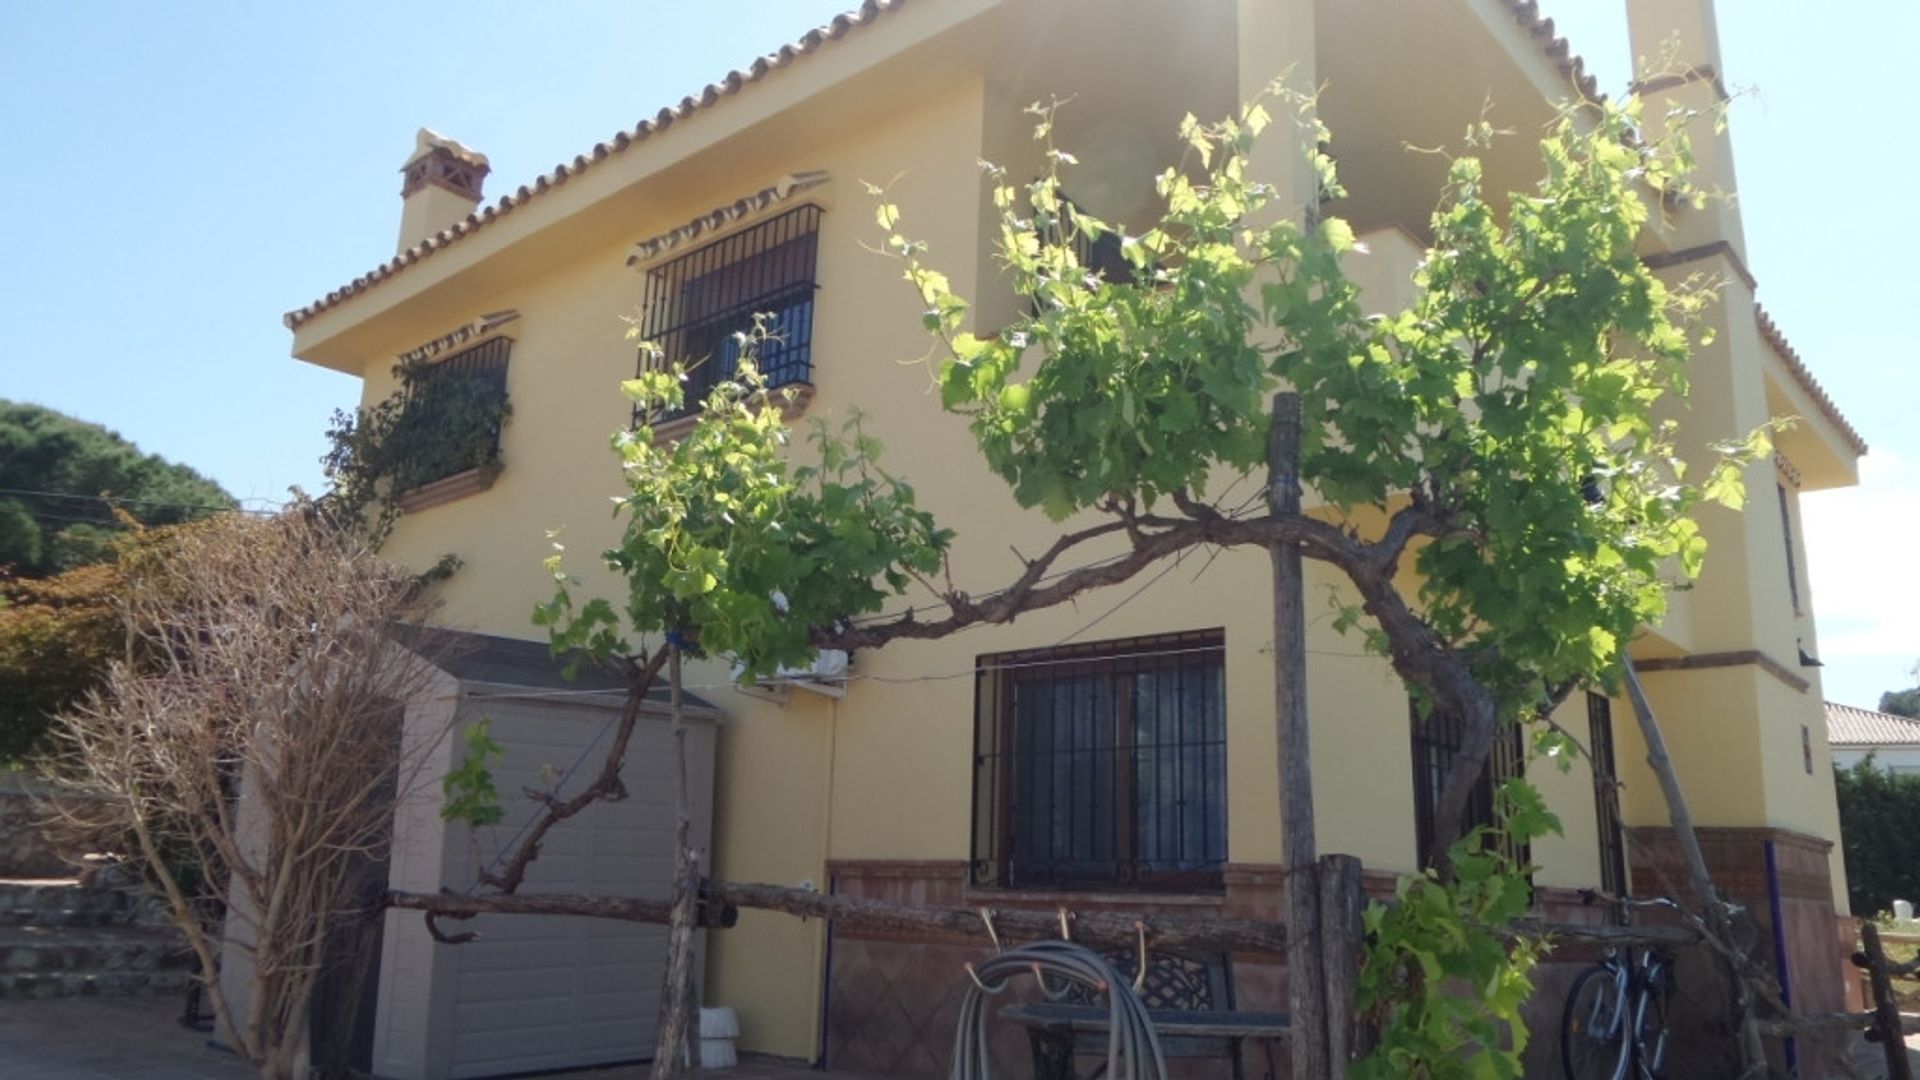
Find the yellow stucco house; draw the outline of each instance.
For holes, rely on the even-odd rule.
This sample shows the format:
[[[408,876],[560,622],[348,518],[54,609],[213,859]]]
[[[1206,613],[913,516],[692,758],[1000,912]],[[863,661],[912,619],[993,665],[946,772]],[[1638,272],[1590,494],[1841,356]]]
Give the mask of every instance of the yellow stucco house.
[[[1406,293],[1445,166],[1404,147],[1446,145],[1491,101],[1491,120],[1526,133],[1592,84],[1530,0],[891,0],[864,6],[489,202],[484,157],[426,132],[405,169],[399,254],[286,318],[298,359],[362,376],[368,402],[391,393],[396,358],[414,356],[493,379],[513,403],[493,461],[416,490],[387,552],[423,566],[453,551],[466,565],[446,586],[443,622],[492,642],[541,639],[528,614],[546,593],[547,530],[561,529],[589,592],[618,597],[620,584],[585,557],[614,539],[606,500],[621,484],[606,438],[631,419],[616,384],[636,369],[623,315],[690,354],[713,348],[757,310],[780,313],[788,340],[767,363],[775,382],[805,387],[805,415],[836,421],[858,406],[929,510],[964,527],[954,565],[990,587],[1048,532],[981,464],[965,429],[929,396],[920,313],[877,240],[864,180],[883,181],[987,326],[1021,302],[997,276],[979,160],[1032,166],[1026,102],[1069,97],[1056,138],[1078,155],[1073,197],[1108,221],[1146,219],[1152,173],[1174,160],[1181,114],[1222,117],[1280,73],[1317,86],[1349,195],[1334,207],[1369,243],[1351,271],[1382,308]],[[1113,907],[1277,917],[1282,905],[1266,558],[1231,553],[1159,579],[1137,597],[1105,596],[945,640],[859,654],[833,692],[740,693],[717,663],[693,676],[712,722],[711,862],[716,876],[955,906]],[[1718,875],[1774,935],[1772,956],[1798,1008],[1838,1008],[1844,885],[1818,672],[1798,659],[1817,648],[1798,525],[1800,493],[1854,483],[1863,444],[1756,301],[1737,205],[1686,211],[1644,239],[1647,262],[1678,277],[1704,270],[1727,281],[1711,344],[1694,357],[1688,450],[1794,415],[1773,463],[1752,467],[1748,510],[1702,514],[1711,549],[1705,575],[1635,647]],[[969,942],[875,938],[765,912],[707,939],[704,998],[739,1010],[745,1048],[889,1075],[941,1074]],[[1399,680],[1322,618],[1310,626],[1308,671],[1320,849],[1358,854],[1378,889],[1417,865],[1442,729],[1417,733]],[[1662,893],[1672,850],[1664,807],[1625,706],[1595,696],[1568,703],[1561,721],[1611,751],[1625,831],[1613,825],[1588,763],[1538,776],[1567,831],[1535,846],[1537,900],[1549,918],[1584,918],[1574,890],[1595,885]],[[1636,54],[1676,37],[1686,73],[1642,89],[1702,105],[1722,94],[1711,0],[1628,0]],[[502,1041],[592,994],[556,976],[510,1007],[430,1016],[418,1030],[384,1019],[380,1045],[464,1038],[460,1024],[485,1022]],[[1152,688],[1161,739],[1077,755],[1072,718],[1116,710],[1121,682]],[[1283,974],[1272,956],[1234,962],[1234,997],[1242,1007],[1279,1007]],[[513,1070],[511,1053],[387,1065],[394,1075],[479,1075]],[[433,964],[418,917],[391,915],[384,964]],[[1489,184],[1522,188],[1538,161],[1528,138],[1490,151]],[[1728,135],[1696,143],[1705,183],[1736,189]],[[1308,193],[1277,136],[1261,158],[1293,207]],[[382,976],[382,1017],[437,985],[424,989]],[[1554,1011],[1565,976],[1548,967],[1539,999]],[[1333,574],[1308,564],[1310,593],[1334,587]],[[529,681],[508,671],[475,677],[496,689]]]

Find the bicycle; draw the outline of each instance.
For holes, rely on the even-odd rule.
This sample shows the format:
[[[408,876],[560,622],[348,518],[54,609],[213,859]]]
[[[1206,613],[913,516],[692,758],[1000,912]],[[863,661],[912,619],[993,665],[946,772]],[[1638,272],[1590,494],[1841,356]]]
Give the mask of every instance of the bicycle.
[[[1669,1041],[1669,1000],[1672,990],[1673,955],[1664,949],[1623,950],[1608,949],[1602,961],[1578,974],[1566,999],[1561,1026],[1561,1058],[1567,1080],[1659,1080]],[[1671,899],[1638,901],[1618,897],[1621,907],[1662,907],[1681,910]],[[1583,901],[1592,903],[1596,894],[1583,890]]]

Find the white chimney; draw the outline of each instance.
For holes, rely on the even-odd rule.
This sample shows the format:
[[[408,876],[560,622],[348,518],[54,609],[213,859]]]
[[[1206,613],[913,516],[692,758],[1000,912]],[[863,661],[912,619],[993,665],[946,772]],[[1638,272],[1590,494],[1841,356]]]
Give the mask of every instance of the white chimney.
[[[416,147],[403,166],[403,214],[396,251],[403,252],[467,217],[482,200],[482,186],[490,168],[486,157],[455,140],[443,137],[424,127],[416,135]]]

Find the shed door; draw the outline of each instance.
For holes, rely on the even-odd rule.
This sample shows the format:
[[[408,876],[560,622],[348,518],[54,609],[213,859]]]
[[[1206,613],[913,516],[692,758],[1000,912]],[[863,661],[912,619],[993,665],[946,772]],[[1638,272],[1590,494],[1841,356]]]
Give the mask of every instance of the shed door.
[[[481,940],[447,950],[454,968],[444,985],[451,990],[449,1060],[439,1076],[474,1078],[644,1059],[653,1055],[665,952],[665,927],[585,918],[516,915],[479,917],[470,924]],[[668,721],[643,718],[635,732],[623,775],[630,797],[618,803],[598,803],[550,831],[521,891],[667,898],[671,894],[675,800],[673,742]],[[464,891],[476,878],[476,861],[490,862],[514,846],[536,813],[521,793],[530,786],[568,797],[586,785],[596,771],[618,715],[609,707],[483,697],[464,706],[461,727],[483,715],[506,753],[493,775],[508,813],[502,825],[476,831],[450,824],[445,849],[448,887]],[[688,746],[694,843],[706,849],[710,832],[714,728],[699,722],[690,726]]]

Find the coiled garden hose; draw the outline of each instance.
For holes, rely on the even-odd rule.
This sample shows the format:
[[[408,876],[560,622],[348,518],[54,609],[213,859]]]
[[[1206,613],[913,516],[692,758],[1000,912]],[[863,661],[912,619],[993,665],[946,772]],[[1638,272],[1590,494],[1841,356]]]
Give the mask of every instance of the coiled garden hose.
[[[968,968],[972,982],[963,1001],[952,1055],[951,1080],[991,1080],[985,1017],[987,998],[1001,994],[1016,975],[1033,974],[1048,998],[1058,1000],[1066,991],[1048,983],[1050,977],[1076,983],[1107,995],[1109,1004],[1108,1076],[1116,1080],[1165,1080],[1167,1069],[1159,1039],[1144,1006],[1128,982],[1098,953],[1069,941],[1043,941],[1007,950]]]

